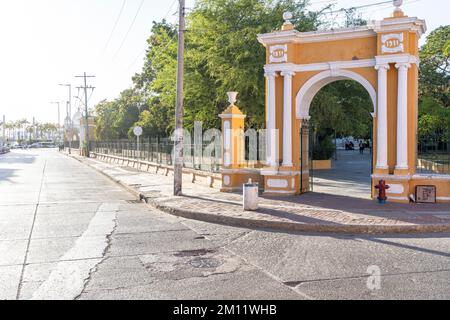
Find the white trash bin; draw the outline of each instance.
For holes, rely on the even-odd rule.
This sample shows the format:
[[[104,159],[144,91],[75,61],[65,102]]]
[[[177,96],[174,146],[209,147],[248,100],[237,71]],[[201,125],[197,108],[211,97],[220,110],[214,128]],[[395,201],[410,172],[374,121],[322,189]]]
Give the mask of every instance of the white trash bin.
[[[258,184],[254,184],[251,179],[250,179],[248,183],[243,185],[243,205],[244,211],[254,211],[258,209],[259,203],[259,188]]]

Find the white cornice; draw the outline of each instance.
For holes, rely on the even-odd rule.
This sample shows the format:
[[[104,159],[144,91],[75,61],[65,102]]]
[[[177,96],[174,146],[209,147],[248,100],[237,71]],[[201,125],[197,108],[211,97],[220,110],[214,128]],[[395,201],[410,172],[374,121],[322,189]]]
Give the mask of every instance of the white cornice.
[[[258,35],[258,41],[264,45],[264,46],[277,44],[296,43],[308,43],[332,41],[361,38],[374,37],[379,33],[405,31],[412,31],[417,33],[421,37],[427,30],[426,21],[414,17],[402,17],[400,18],[386,19],[379,21],[372,22],[371,25],[359,27],[317,31],[309,32],[300,32],[296,30],[282,31],[276,31],[271,33],[261,34]]]
[[[330,62],[307,64],[295,64],[291,63],[277,64],[269,64],[264,67],[266,72],[292,72],[299,73],[297,72],[319,71],[356,68],[375,67],[376,63],[376,59],[366,59],[362,60],[336,61]]]
[[[377,56],[375,57],[376,63],[376,65],[385,65],[390,63],[403,64],[403,63],[408,64],[415,64],[419,67],[420,59],[416,56],[415,56],[408,54],[393,54],[391,55],[387,55]]]
[[[389,19],[385,19],[380,21],[376,21],[372,23],[371,27],[376,33],[380,33],[400,31],[413,31],[417,32],[420,38],[427,30],[427,28],[425,20],[418,19],[417,17],[400,17],[402,18]]]
[[[271,33],[258,35],[258,41],[264,45],[269,45],[283,43],[309,43],[340,40],[361,38],[370,37],[374,37],[378,34],[368,27],[359,27],[357,28],[348,28],[329,30],[306,32],[300,32],[295,30],[285,31],[278,31]]]

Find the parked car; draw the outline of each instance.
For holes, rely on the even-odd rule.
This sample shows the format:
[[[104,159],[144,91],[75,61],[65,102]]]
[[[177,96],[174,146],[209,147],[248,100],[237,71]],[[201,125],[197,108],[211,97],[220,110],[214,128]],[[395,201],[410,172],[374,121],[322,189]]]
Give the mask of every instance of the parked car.
[[[0,149],[0,154],[5,154],[10,152],[10,151],[9,147],[5,146],[1,146]]]

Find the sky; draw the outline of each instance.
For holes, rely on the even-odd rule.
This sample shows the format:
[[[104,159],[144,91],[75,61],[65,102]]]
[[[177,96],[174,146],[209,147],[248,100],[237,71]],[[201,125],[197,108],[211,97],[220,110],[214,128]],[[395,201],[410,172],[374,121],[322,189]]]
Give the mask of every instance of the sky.
[[[132,85],[131,77],[142,68],[146,45],[153,21],[159,21],[165,18],[171,22],[177,22],[177,0],[169,0],[10,0],[0,2],[0,117],[6,114],[7,121],[26,118],[30,121],[35,117],[38,122],[58,122],[57,106],[49,102],[61,101],[61,114],[65,114],[65,102],[69,97],[68,88],[58,86],[59,83],[71,83],[73,87],[72,96],[79,95],[76,87],[82,84],[81,79],[74,76],[85,73],[97,76],[88,80],[88,84],[96,87],[88,102],[91,107],[103,99],[112,99],[118,96],[121,91],[128,88]],[[426,19],[429,32],[441,25],[450,25],[450,0],[404,0],[403,9],[407,15]],[[310,10],[320,9],[330,3],[337,9],[381,2],[383,0],[339,0],[333,1],[311,0]],[[362,9],[363,18],[374,20],[388,16],[392,11],[392,5],[386,5]],[[193,7],[195,0],[187,0],[187,7]],[[73,98],[73,110],[80,104]],[[131,25],[137,12],[135,24]]]

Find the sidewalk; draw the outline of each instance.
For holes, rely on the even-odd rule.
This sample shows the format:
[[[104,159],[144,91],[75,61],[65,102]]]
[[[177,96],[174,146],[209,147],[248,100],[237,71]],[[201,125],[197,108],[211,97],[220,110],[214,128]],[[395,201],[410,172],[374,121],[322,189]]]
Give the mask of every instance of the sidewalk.
[[[95,159],[88,159],[72,155],[72,157],[94,168],[119,183],[151,205],[167,213],[185,218],[239,227],[256,228],[265,228],[287,232],[337,233],[360,234],[430,233],[441,232],[450,232],[450,204],[417,205],[413,204],[408,205],[391,203],[381,206],[373,201],[348,197],[313,193],[295,197],[269,198],[261,198],[260,209],[255,212],[244,212],[242,208],[242,196],[237,194],[220,193],[217,189],[213,189],[186,181],[183,187],[184,197],[173,197],[173,177],[169,177],[141,172],[129,167],[108,163]]]

